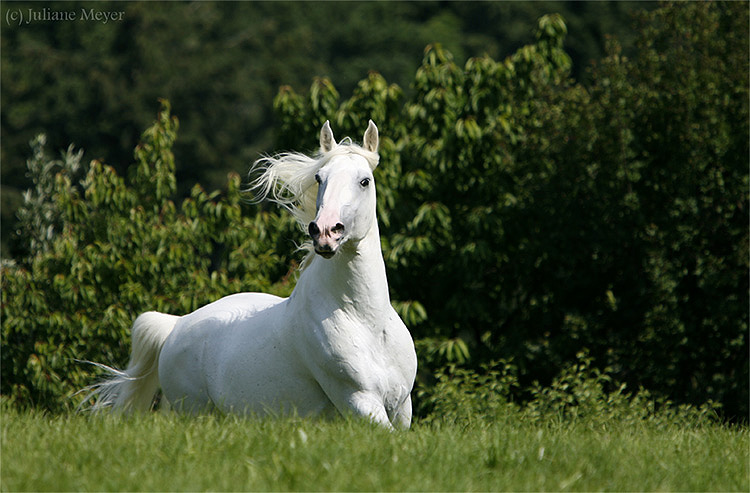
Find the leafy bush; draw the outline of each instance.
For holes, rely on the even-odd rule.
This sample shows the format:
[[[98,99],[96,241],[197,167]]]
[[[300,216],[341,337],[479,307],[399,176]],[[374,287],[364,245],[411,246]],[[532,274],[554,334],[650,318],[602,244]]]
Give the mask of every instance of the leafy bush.
[[[566,420],[580,420],[592,424],[617,422],[621,423],[646,421],[659,424],[699,426],[718,421],[718,411],[720,406],[710,400],[698,407],[685,404],[678,405],[667,399],[654,396],[647,390],[641,388],[635,393],[626,392],[626,384],[617,382],[613,376],[611,367],[601,370],[593,366],[593,359],[585,352],[579,352],[575,361],[558,374],[549,386],[542,387],[537,381],[530,390],[531,399],[523,407],[523,414],[526,419],[542,421],[551,419]]]
[[[608,414],[621,403],[638,417],[644,402],[719,403],[727,417],[745,418],[748,411],[748,151],[748,11],[741,3],[683,3],[666,5],[642,17],[637,53],[629,60],[612,41],[607,59],[593,69],[586,87],[570,79],[571,62],[563,47],[567,27],[559,15],[540,18],[535,41],[502,61],[473,57],[461,68],[440,45],[428,46],[408,99],[401,89],[372,72],[344,102],[331,81],[319,78],[304,96],[284,86],[274,101],[281,132],[276,149],[314,149],[320,124],[330,118],[339,136],[359,135],[370,117],[381,127],[381,165],[376,170],[379,219],[392,299],[418,342],[420,367],[416,404],[421,413],[456,414],[463,408],[482,416],[507,400],[530,402],[528,413],[542,415]],[[242,203],[239,176],[230,174],[225,194],[207,193],[197,186],[181,205],[176,205],[173,147],[178,124],[165,105],[155,125],[144,134],[127,181],[106,165],[93,161],[78,184],[79,157],[71,147],[62,160],[50,161],[38,140],[29,164],[35,183],[20,218],[31,253],[15,265],[2,266],[2,394],[23,403],[59,408],[71,392],[88,382],[87,371],[73,360],[88,359],[121,365],[127,358],[130,322],[146,308],[182,314],[228,293],[251,290],[288,294],[293,287],[294,244],[299,234],[290,218]],[[628,396],[614,381],[650,391]]]
[[[467,424],[472,422],[486,420],[491,421],[502,420],[503,416],[517,412],[517,408],[513,403],[513,395],[519,388],[517,369],[511,362],[501,361],[482,365],[481,371],[474,371],[451,364],[435,373],[435,382],[429,386],[420,386],[417,391],[418,415],[424,416],[422,421],[428,423],[434,422],[461,423]]]
[[[429,46],[415,77],[412,96],[401,104],[401,92],[374,73],[342,104],[331,81],[320,80],[305,97],[284,89],[276,100],[285,142],[299,135],[299,126],[331,119],[348,131],[369,115],[377,119],[386,140],[379,177],[385,253],[393,297],[421,307],[426,315],[409,326],[435,359],[419,361],[433,370],[465,358],[475,370],[488,361],[513,357],[523,387],[537,380],[547,385],[585,347],[599,368],[610,367],[619,380],[686,403],[721,402],[726,416],[742,419],[748,414],[747,296],[748,244],[748,10],[739,3],[670,3],[642,16],[637,51],[632,59],[623,56],[613,40],[608,57],[592,70],[589,85],[578,84],[570,78],[570,59],[563,49],[566,25],[558,15],[540,18],[535,42],[500,62],[487,57],[472,58],[461,68],[441,46]]]
[[[33,158],[27,163],[36,187],[25,195],[25,205],[20,214],[22,234],[27,235],[32,252],[18,263],[2,266],[2,395],[20,404],[40,406],[55,410],[70,406],[72,393],[91,383],[92,369],[75,360],[88,360],[121,366],[128,360],[131,323],[137,313],[153,309],[182,315],[222,296],[249,289],[287,295],[293,287],[291,272],[296,227],[288,216],[264,211],[248,214],[238,174],[229,175],[226,194],[207,193],[197,185],[179,207],[170,198],[175,192],[174,159],[171,151],[179,124],[165,101],[156,123],[145,132],[137,148],[128,183],[108,166],[94,160],[86,170],[82,181],[77,181],[81,155],[69,149],[62,160],[50,160],[45,154],[43,137],[35,139]]]
[[[589,426],[647,423],[654,425],[672,425],[696,427],[718,422],[718,406],[710,401],[700,406],[678,405],[666,399],[657,397],[641,387],[637,393],[626,393],[626,384],[616,382],[610,368],[601,371],[593,365],[593,359],[585,352],[579,352],[575,361],[561,371],[548,386],[542,386],[537,382],[527,390],[525,400],[517,399],[521,389],[517,367],[510,362],[503,361],[486,364],[477,372],[451,366],[437,373],[435,385],[419,389],[420,412],[423,423],[470,424],[476,422],[493,422],[514,419],[533,424],[556,422],[584,422]]]

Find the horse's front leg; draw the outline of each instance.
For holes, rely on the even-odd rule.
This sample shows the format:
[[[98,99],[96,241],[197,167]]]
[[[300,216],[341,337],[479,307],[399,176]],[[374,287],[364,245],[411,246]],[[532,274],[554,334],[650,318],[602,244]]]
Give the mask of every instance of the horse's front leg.
[[[412,415],[412,403],[410,395],[407,395],[403,402],[396,410],[392,418],[393,426],[403,430],[406,430],[410,428]]]
[[[372,392],[364,391],[353,392],[349,400],[350,407],[358,416],[368,417],[374,422],[384,426],[389,429],[394,429],[390,420],[382,398]]]
[[[375,393],[367,390],[341,389],[332,391],[328,391],[327,394],[338,410],[343,415],[352,415],[368,419],[391,430],[394,429],[391,423],[382,398]]]

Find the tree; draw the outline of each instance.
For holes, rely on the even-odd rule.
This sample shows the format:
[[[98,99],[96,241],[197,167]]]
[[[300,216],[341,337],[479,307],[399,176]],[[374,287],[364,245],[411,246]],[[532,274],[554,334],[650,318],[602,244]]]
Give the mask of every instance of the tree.
[[[636,389],[640,386],[681,403],[721,402],[726,417],[744,419],[748,411],[748,152],[748,9],[741,3],[677,3],[642,16],[636,52],[627,58],[613,40],[606,58],[592,69],[585,86],[571,78],[571,60],[563,48],[567,27],[560,15],[540,18],[534,41],[500,62],[488,56],[470,59],[461,67],[441,45],[428,46],[409,93],[372,71],[344,101],[330,79],[316,78],[308,94],[284,86],[274,101],[280,132],[277,149],[313,150],[320,125],[329,118],[339,135],[359,135],[369,117],[381,128],[381,164],[376,170],[379,216],[392,300],[417,340],[421,386],[431,385],[432,374],[466,374],[437,370],[447,365],[493,369],[492,360],[517,369],[520,382],[515,398],[524,399],[535,380],[546,384],[584,353],[588,364]],[[110,167],[93,161],[79,187],[75,173],[81,159],[71,147],[60,162],[48,160],[39,140],[29,164],[37,181],[22,212],[30,253],[15,264],[3,265],[2,394],[18,401],[60,408],[67,394],[88,382],[86,372],[73,358],[120,364],[127,358],[128,327],[134,315],[148,308],[182,314],[232,291],[257,290],[286,294],[292,289],[293,239],[300,236],[289,217],[258,207],[242,206],[239,177],[230,175],[225,196],[195,188],[178,208],[173,148],[177,125],[165,106],[155,125],[144,134],[126,182]],[[54,181],[41,172],[57,171]]]
[[[8,22],[10,15],[47,9],[80,14],[81,2],[55,2],[54,7],[45,7],[36,2],[16,2],[0,4],[0,16],[6,21],[0,34],[2,67],[0,130],[2,134],[2,256],[9,259],[24,255],[23,241],[11,242],[22,191],[32,184],[24,172],[29,140],[44,132],[51,149],[64,148],[71,142],[87,151],[86,162],[94,158],[109,163],[121,175],[130,163],[130,153],[141,132],[151,121],[153,101],[161,97],[171,101],[181,118],[181,137],[175,144],[178,193],[185,198],[196,182],[210,189],[224,187],[227,172],[243,172],[259,153],[272,150],[274,136],[272,101],[279,85],[306,88],[314,77],[335,76],[338,90],[348,95],[365,73],[375,69],[407,91],[424,45],[439,41],[461,59],[475,53],[497,55],[529,42],[528,24],[553,6],[535,2],[398,2],[202,2],[128,2],[107,7],[124,14],[115,22]],[[571,45],[574,57],[581,57],[575,69],[602,55],[604,32],[627,34],[629,12],[646,4],[615,3],[565,7],[569,20],[579,20]]]
[[[562,49],[567,27],[559,16],[541,17],[534,42],[499,63],[489,57],[471,58],[462,69],[442,46],[429,46],[415,78],[413,95],[400,108],[390,95],[398,92],[374,74],[363,85],[378,92],[366,100],[383,102],[371,109],[362,105],[359,94],[340,105],[331,81],[318,81],[307,98],[282,91],[277,101],[283,137],[299,122],[360,119],[369,111],[385,121],[382,131],[393,143],[384,148],[381,173],[398,172],[384,181],[385,251],[394,299],[407,300],[427,317],[413,317],[411,325],[427,366],[471,359],[471,366],[512,356],[527,384],[534,380],[549,381],[582,348],[587,348],[599,365],[614,368],[617,377],[636,387],[643,385],[680,402],[719,401],[729,417],[747,416],[747,383],[748,154],[747,9],[741,4],[667,4],[642,18],[637,50],[632,61],[612,41],[607,58],[592,71],[588,87],[570,79],[570,59]]]
[[[26,206],[21,212],[24,230],[32,232],[31,254],[17,263],[5,263],[2,268],[2,395],[22,405],[34,405],[56,410],[74,405],[73,393],[92,383],[92,368],[78,360],[95,361],[120,366],[126,362],[129,354],[130,326],[136,314],[152,309],[181,315],[228,294],[247,290],[288,294],[293,284],[293,267],[295,226],[289,217],[274,212],[248,211],[238,174],[229,175],[226,194],[208,193],[197,185],[179,207],[172,201],[176,187],[173,149],[178,127],[177,119],[171,116],[169,104],[164,102],[156,123],[144,133],[126,182],[114,169],[98,161],[91,162],[81,183],[77,183],[80,154],[69,151],[60,162],[45,157],[44,139],[35,140],[34,158],[29,162],[37,187],[26,195]]]

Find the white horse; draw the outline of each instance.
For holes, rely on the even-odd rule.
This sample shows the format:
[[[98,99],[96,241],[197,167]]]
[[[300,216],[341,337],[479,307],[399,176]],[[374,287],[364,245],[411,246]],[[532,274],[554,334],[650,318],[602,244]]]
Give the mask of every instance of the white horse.
[[[388,428],[409,428],[412,414],[410,393],[415,379],[417,362],[411,335],[391,305],[376,216],[376,197],[373,171],[379,162],[377,126],[370,120],[362,147],[346,139],[337,144],[327,121],[320,132],[320,152],[315,158],[293,153],[258,160],[254,166],[264,172],[253,186],[263,199],[267,197],[288,208],[313,240],[306,245],[310,249],[294,291],[288,299],[261,293],[241,293],[228,296],[181,317],[151,311],[138,316],[132,328],[132,355],[127,369],[122,371],[100,365],[112,373],[109,379],[91,387],[98,398],[92,409],[149,410],[159,386],[171,407],[189,413],[216,410],[247,414],[296,413],[302,416],[343,414],[366,417]]]

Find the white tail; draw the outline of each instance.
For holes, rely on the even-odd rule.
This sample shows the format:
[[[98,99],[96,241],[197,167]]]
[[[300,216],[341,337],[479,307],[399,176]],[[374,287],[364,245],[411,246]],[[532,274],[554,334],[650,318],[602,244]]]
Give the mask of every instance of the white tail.
[[[129,364],[124,371],[97,363],[95,365],[108,371],[112,375],[103,381],[88,388],[90,392],[84,402],[88,401],[90,397],[98,397],[92,408],[92,412],[98,412],[110,407],[114,410],[126,413],[137,411],[149,411],[159,387],[158,362],[161,349],[167,337],[174,327],[179,317],[157,312],[147,312],[140,315],[135,321],[132,328],[132,349]]]

